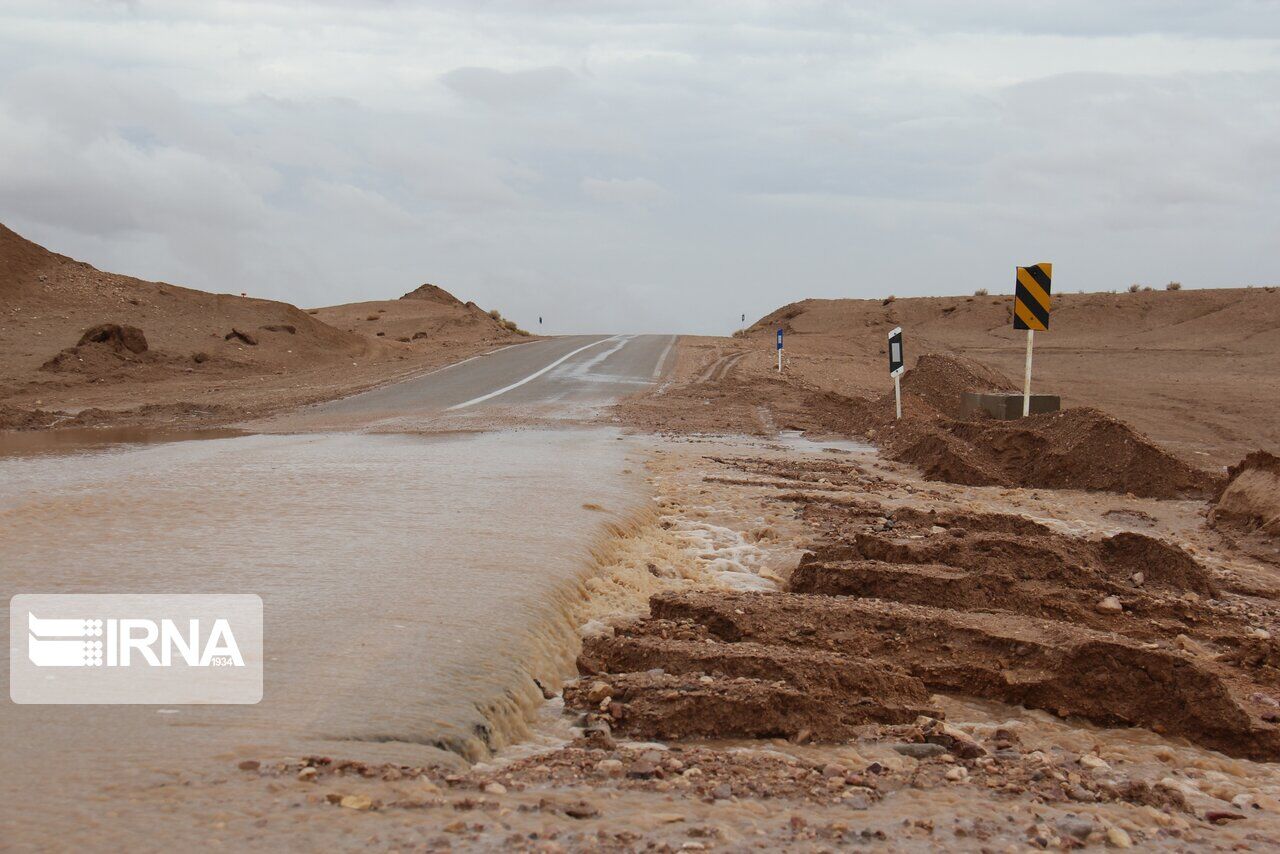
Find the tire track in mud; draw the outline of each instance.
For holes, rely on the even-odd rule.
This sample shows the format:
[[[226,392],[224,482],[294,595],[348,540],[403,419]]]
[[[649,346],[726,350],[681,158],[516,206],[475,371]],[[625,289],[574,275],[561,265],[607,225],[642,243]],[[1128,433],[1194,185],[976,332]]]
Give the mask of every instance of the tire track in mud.
[[[696,383],[713,383],[724,380],[746,354],[740,353],[720,357],[710,364],[696,379]]]

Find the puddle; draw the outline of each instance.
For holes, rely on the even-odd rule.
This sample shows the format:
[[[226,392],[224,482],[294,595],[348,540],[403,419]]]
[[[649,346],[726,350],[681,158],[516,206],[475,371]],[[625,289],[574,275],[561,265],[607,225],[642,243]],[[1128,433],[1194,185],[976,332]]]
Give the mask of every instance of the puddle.
[[[247,432],[226,428],[192,430],[187,429],[133,427],[107,427],[103,428],[73,428],[27,431],[0,431],[0,458],[96,452],[123,449],[135,446],[199,440],[222,439],[246,436]]]

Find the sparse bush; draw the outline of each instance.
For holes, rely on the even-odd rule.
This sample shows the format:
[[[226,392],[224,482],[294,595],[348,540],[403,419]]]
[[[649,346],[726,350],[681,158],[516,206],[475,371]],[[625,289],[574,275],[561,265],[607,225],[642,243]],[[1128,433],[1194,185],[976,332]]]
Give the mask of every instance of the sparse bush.
[[[1128,293],[1138,293],[1141,289],[1141,285],[1136,283],[1130,285],[1128,289]]]
[[[1154,288],[1151,286],[1144,286],[1142,289],[1143,292],[1153,292]]]
[[[985,297],[983,296],[988,296],[988,289],[984,288],[980,288],[974,291],[974,296]]]
[[[523,336],[529,336],[530,333],[518,327],[517,323],[503,317],[498,309],[493,309],[488,312],[489,316],[503,328],[512,333]]]
[[[1182,286],[1180,282],[1174,281],[1170,281],[1165,288],[1168,291],[1176,291],[1181,290]]]

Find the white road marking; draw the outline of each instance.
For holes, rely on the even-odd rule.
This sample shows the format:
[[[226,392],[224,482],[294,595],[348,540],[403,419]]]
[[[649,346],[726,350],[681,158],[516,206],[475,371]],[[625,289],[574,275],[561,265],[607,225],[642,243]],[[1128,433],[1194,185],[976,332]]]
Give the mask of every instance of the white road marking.
[[[529,382],[541,376],[581,352],[607,342],[616,340],[621,336],[614,336],[602,339],[579,348],[563,356],[524,378],[502,388],[489,393],[450,407],[446,411],[451,411],[466,408],[504,394]]]
[[[666,361],[679,336],[672,336],[670,341],[664,350],[653,372],[652,376],[656,379],[660,377]]]
[[[613,337],[619,342],[608,350],[593,356],[589,359],[579,364],[568,366],[557,373],[557,376],[565,375],[578,379],[592,379],[591,369],[619,350],[637,336],[631,335],[618,335]],[[606,381],[613,377],[605,377]]]

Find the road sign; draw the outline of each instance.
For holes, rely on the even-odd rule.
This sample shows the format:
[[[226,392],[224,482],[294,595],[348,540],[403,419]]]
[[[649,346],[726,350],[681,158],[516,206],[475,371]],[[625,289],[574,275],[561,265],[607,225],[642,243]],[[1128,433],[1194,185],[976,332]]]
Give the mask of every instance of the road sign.
[[[1014,329],[1047,331],[1049,324],[1052,263],[1041,263],[1025,267],[1017,267],[1016,272],[1016,283],[1014,313]]]
[[[1023,416],[1029,415],[1030,405],[1030,387],[1032,370],[1034,331],[1047,331],[1049,324],[1052,263],[1040,263],[1026,267],[1017,267],[1014,309],[1014,329],[1027,330],[1027,340],[1024,382],[1024,397]]]
[[[889,367],[890,373],[894,380],[895,392],[895,411],[897,419],[901,419],[902,413],[900,378],[905,369],[905,358],[903,346],[903,335],[901,327],[896,327],[888,333],[888,345]]]
[[[904,372],[905,358],[903,348],[903,336],[901,327],[896,327],[888,333],[889,373],[896,378]]]
[[[777,329],[777,339],[776,350],[783,350],[783,343],[784,333],[782,329]]]
[[[782,356],[784,332],[782,328],[777,329],[777,342],[776,346],[777,352],[777,369],[779,373],[782,371]]]

